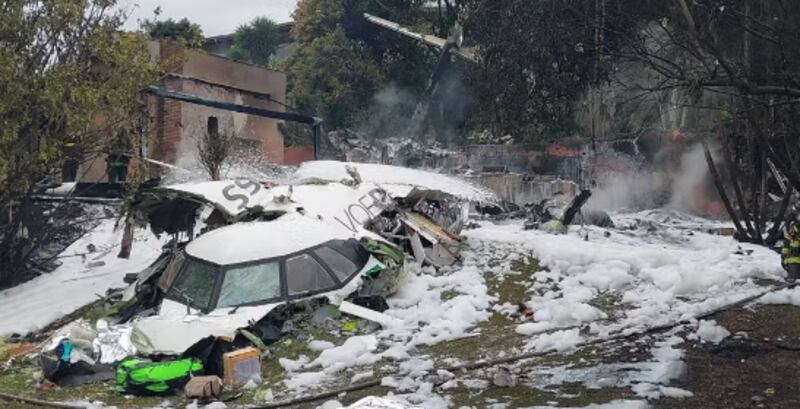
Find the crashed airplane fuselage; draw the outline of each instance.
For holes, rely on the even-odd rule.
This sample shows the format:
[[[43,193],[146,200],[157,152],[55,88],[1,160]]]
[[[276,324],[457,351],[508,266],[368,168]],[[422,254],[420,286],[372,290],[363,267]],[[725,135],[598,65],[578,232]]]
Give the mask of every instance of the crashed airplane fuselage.
[[[140,222],[149,223],[154,230],[176,235],[168,258],[141,274],[134,289],[149,288],[162,296],[155,315],[136,319],[132,339],[139,352],[147,354],[178,354],[206,336],[233,336],[238,330],[266,317],[279,306],[310,299],[321,299],[336,305],[347,299],[387,295],[395,289],[400,275],[408,265],[398,247],[412,255],[418,264],[451,264],[457,260],[460,240],[457,234],[466,219],[470,202],[491,203],[492,195],[458,179],[432,173],[391,166],[334,162],[318,162],[299,169],[292,184],[267,186],[247,180],[196,183],[160,188],[143,193],[134,212]],[[177,235],[184,232],[190,241],[183,250],[178,244]]]
[[[457,259],[458,235],[468,216],[470,204],[490,205],[496,202],[496,197],[487,191],[457,178],[430,172],[387,165],[318,161],[303,164],[288,183],[267,186],[248,180],[209,182],[162,187],[145,192],[134,206],[135,218],[152,227],[156,233],[165,232],[172,234],[184,232],[189,240],[199,233],[232,223],[256,220],[271,220],[288,213],[298,213],[316,217],[323,221],[338,224],[355,234],[377,234],[386,239],[402,245],[410,252],[418,235],[423,248],[429,249],[424,261],[438,265],[451,263]],[[446,257],[436,257],[432,254],[452,253]]]
[[[208,335],[233,337],[237,330],[263,318],[278,306],[310,299],[321,299],[338,306],[343,300],[387,295],[393,292],[402,269],[402,260],[393,263],[379,260],[368,248],[369,238],[358,237],[342,227],[297,214],[265,222],[245,222],[219,228],[192,241],[183,250],[175,254],[158,279],[158,286],[164,294],[156,315],[142,318],[135,322],[132,340],[138,351],[147,354],[178,354]]]

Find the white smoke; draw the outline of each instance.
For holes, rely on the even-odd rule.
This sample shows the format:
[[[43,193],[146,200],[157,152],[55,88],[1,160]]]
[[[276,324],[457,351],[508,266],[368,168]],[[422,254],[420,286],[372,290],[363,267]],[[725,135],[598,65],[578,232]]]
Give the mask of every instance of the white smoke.
[[[657,207],[661,195],[667,182],[659,172],[650,172],[628,173],[608,173],[602,179],[598,180],[598,187],[592,190],[592,196],[587,204],[588,208],[609,211],[634,210]]]
[[[452,68],[440,78],[436,91],[430,96],[415,93],[394,83],[390,84],[372,97],[372,104],[366,112],[363,119],[354,129],[360,134],[370,138],[416,138],[420,136],[428,137],[433,136],[440,142],[452,142],[458,140],[458,127],[464,120],[470,108],[475,101],[469,89],[462,80],[458,72]],[[424,131],[426,135],[419,135]]]
[[[717,193],[708,192],[710,175],[701,144],[695,144],[681,154],[678,165],[666,160],[661,162],[666,166],[624,173],[607,173],[598,180],[598,187],[594,189],[587,205],[590,208],[609,211],[638,210],[659,207],[665,207],[692,213],[703,212],[709,198]]]
[[[707,197],[704,194],[705,182],[709,177],[709,171],[702,146],[703,145],[697,144],[681,156],[679,171],[674,176],[671,185],[671,191],[669,207],[677,210],[686,211],[697,211],[699,206],[703,205],[702,201]]]
[[[364,119],[355,129],[359,134],[372,138],[394,137],[403,136],[397,134],[410,127],[410,121],[417,103],[417,98],[409,91],[391,83],[372,97],[372,103]]]

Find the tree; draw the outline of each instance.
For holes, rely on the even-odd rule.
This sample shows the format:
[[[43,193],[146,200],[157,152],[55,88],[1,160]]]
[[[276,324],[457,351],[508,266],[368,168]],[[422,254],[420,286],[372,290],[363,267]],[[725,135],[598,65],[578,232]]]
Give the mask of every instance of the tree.
[[[143,22],[143,28],[151,37],[156,39],[165,38],[178,42],[188,47],[200,47],[204,41],[203,32],[199,25],[192,23],[186,18],[176,21],[170,18],[166,20],[160,21],[152,20]]]
[[[249,23],[238,27],[234,35],[234,43],[229,53],[230,57],[236,60],[244,61],[262,65],[268,65],[271,57],[275,52],[280,42],[280,33],[277,24],[268,18],[264,17],[258,17]]]
[[[136,129],[142,108],[141,90],[158,76],[158,67],[153,64],[147,49],[147,36],[140,33],[124,33],[120,31],[125,15],[115,11],[115,2],[107,0],[89,0],[78,2],[68,2],[52,0],[9,0],[0,4],[0,88],[3,92],[0,104],[0,206],[3,210],[0,226],[0,283],[9,283],[26,274],[37,261],[30,259],[41,244],[49,239],[47,231],[20,235],[32,218],[39,218],[30,199],[39,183],[61,165],[68,155],[88,160],[102,150],[107,137],[120,128]]]
[[[370,99],[383,83],[383,74],[378,65],[370,57],[363,44],[346,38],[343,29],[339,28],[325,35],[299,47],[295,52],[288,64],[290,87],[296,103],[301,107],[314,110],[323,117],[330,127],[350,126],[358,119],[357,114],[366,107]]]
[[[290,95],[301,109],[312,112],[323,117],[328,127],[353,126],[369,114],[365,111],[372,103],[372,99],[376,92],[392,83],[410,91],[419,92],[424,89],[431,68],[435,62],[435,54],[414,41],[374,26],[363,18],[363,12],[377,14],[416,27],[428,32],[434,23],[427,19],[434,17],[424,11],[425,2],[420,0],[385,0],[378,2],[367,0],[300,0],[293,16],[295,23],[291,34],[299,46],[285,66],[288,75]]]
[[[467,0],[465,31],[477,44],[481,60],[480,103],[485,120],[497,135],[511,134],[519,141],[533,143],[578,134],[596,134],[596,129],[583,129],[576,119],[576,107],[588,92],[609,83],[619,61],[609,57],[616,54],[624,46],[623,41],[645,21],[656,16],[662,7],[650,0],[636,1],[620,1],[612,3],[605,0],[548,0],[533,2],[503,0],[488,2],[477,0]]]
[[[233,134],[220,133],[218,129],[218,119],[210,116],[207,131],[198,142],[198,160],[202,166],[208,173],[212,180],[216,181],[220,180],[220,172],[222,166],[231,154],[234,147],[235,138]]]
[[[794,2],[749,0],[710,0],[696,1],[674,0],[661,7],[661,18],[639,21],[638,31],[629,36],[618,59],[634,62],[650,72],[652,81],[630,84],[645,95],[684,94],[684,110],[707,112],[705,129],[696,123],[693,130],[701,135],[707,163],[722,201],[737,230],[737,239],[771,246],[777,240],[794,191],[800,191],[800,169],[797,165],[796,153],[800,147],[800,99],[800,75],[795,68],[800,61],[800,49],[794,41],[800,33],[800,5]],[[719,160],[714,157],[711,142],[719,143]],[[773,203],[774,197],[782,199]]]

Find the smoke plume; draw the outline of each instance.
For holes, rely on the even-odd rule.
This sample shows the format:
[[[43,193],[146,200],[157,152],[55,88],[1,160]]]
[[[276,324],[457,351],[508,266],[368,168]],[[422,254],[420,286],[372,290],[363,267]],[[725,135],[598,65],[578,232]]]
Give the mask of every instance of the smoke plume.
[[[710,182],[710,177],[702,146],[697,143],[682,152],[677,163],[662,157],[668,153],[663,151],[658,154],[662,160],[656,161],[657,166],[644,166],[636,172],[608,172],[597,179],[598,187],[594,190],[587,207],[609,211],[638,210],[660,207],[665,207],[690,213],[708,213],[711,204],[718,195]]]

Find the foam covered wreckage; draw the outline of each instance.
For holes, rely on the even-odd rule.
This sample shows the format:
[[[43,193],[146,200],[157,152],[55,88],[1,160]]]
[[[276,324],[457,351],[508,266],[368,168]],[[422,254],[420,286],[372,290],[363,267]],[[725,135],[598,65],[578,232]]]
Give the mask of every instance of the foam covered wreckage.
[[[342,312],[386,326],[396,323],[382,313],[388,306],[384,298],[396,291],[402,277],[424,263],[438,266],[456,263],[461,242],[459,235],[475,205],[490,206],[497,202],[493,195],[462,180],[435,173],[383,165],[319,161],[300,166],[289,184],[267,184],[246,180],[193,183],[148,189],[140,192],[129,214],[136,223],[148,225],[154,232],[172,235],[161,256],[135,276],[125,277],[131,284],[124,294],[124,306],[105,329],[125,328],[99,343],[112,353],[106,359],[119,360],[124,354],[145,357],[163,356],[199,359],[204,365],[204,374],[225,377],[223,355],[249,346],[263,350],[293,330],[297,317],[310,318],[320,307],[344,305]]]

